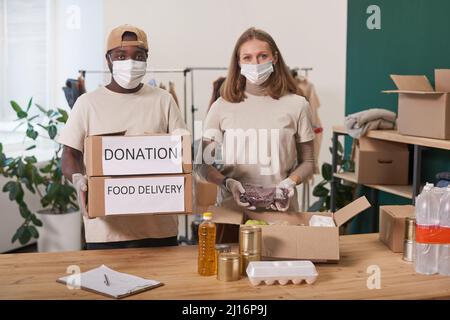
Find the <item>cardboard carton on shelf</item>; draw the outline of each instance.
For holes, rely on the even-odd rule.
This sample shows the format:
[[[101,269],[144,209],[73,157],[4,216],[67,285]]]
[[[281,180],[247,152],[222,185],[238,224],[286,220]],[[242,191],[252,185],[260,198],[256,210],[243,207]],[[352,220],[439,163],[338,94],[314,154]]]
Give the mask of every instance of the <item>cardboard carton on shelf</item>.
[[[408,185],[409,161],[409,150],[406,144],[363,137],[358,140],[355,152],[355,171],[357,183],[363,184],[386,185]]]
[[[399,133],[407,135],[439,139],[450,139],[450,69],[435,69],[435,88],[433,88],[428,78],[424,75],[390,75],[398,90],[385,90],[384,93],[398,93],[398,115],[397,124]]]

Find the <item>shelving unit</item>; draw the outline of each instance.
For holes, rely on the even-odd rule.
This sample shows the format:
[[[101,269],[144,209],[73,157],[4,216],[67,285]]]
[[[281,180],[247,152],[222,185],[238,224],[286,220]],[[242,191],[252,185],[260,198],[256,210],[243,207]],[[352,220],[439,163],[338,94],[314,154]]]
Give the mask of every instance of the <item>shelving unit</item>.
[[[364,185],[371,188],[371,200],[372,208],[376,210],[378,203],[378,191],[382,191],[412,200],[412,204],[414,204],[415,198],[419,194],[421,185],[420,176],[421,178],[421,169],[422,151],[428,148],[450,150],[450,140],[442,140],[419,137],[409,136],[403,135],[394,130],[372,130],[367,133],[366,137],[377,139],[413,145],[414,149],[413,172],[413,181],[412,185]],[[331,199],[330,208],[332,212],[336,212],[336,185],[340,179],[352,182],[357,183],[355,173],[349,172],[337,173],[337,154],[338,136],[349,134],[344,126],[333,126],[333,132],[332,155],[332,167],[333,173],[331,187]]]

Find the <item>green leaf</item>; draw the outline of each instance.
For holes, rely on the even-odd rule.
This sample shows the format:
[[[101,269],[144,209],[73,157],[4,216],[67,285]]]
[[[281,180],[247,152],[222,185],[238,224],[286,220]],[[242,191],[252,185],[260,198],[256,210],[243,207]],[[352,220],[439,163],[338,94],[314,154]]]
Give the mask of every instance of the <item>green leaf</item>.
[[[313,190],[313,195],[317,197],[324,197],[328,195],[329,191],[328,189],[322,186],[316,186]]]
[[[35,119],[39,117],[39,115],[34,115],[36,116],[33,116],[27,119],[28,122],[30,122]]]
[[[3,187],[2,191],[5,192],[11,192],[9,191],[13,188],[15,188],[15,182],[13,181],[8,181]]]
[[[23,177],[25,173],[25,166],[22,160],[20,159],[18,162],[17,170],[17,174],[19,177]]]
[[[32,237],[36,239],[39,237],[39,233],[35,226],[31,226],[33,225],[29,226],[28,225],[28,229]]]
[[[41,112],[46,114],[47,112],[47,110],[40,105],[39,104],[35,104],[35,105]]]
[[[24,232],[25,228],[22,224],[22,226],[18,228],[13,236],[11,242],[12,240],[12,244],[13,243],[22,237],[22,236]]]
[[[58,112],[62,115],[56,119],[58,121],[64,123],[66,123],[68,118],[68,114],[65,110],[58,108],[58,110],[57,108]]]
[[[30,98],[29,103],[28,101],[28,105],[26,111],[28,112],[30,109],[32,105],[32,102],[33,98]]]
[[[3,151],[3,145],[4,144],[0,143],[0,153],[4,152]]]
[[[322,168],[322,174],[325,180],[330,181],[331,181],[332,177],[332,168],[331,164],[327,163],[323,163]]]
[[[15,196],[16,201],[20,203],[21,202],[23,201],[24,193],[22,186],[19,181],[18,183],[17,181],[16,186],[17,191],[16,194],[16,198]]]
[[[27,146],[26,151],[31,150],[37,147],[35,146],[37,145],[33,145],[28,147]]]
[[[29,157],[25,157],[24,159],[26,163],[37,163],[37,160],[35,156],[31,156]]]
[[[37,218],[36,215],[32,214],[31,216],[31,220],[34,225],[38,227],[41,227],[43,225],[42,221]]]
[[[10,101],[10,103],[13,109],[16,113],[23,112],[22,108],[18,105],[18,103],[14,101]]]
[[[28,115],[27,113],[23,111],[19,111],[18,113],[17,111],[17,117],[20,119],[26,118]]]
[[[38,136],[38,132],[34,130],[33,125],[32,127],[29,123],[28,128],[26,132],[26,136],[34,140],[36,140],[37,136]]]
[[[19,210],[21,215],[24,219],[28,219],[29,218],[31,213],[27,207],[24,203],[21,203],[19,206]]]
[[[22,245],[26,244],[30,241],[31,237],[31,234],[29,228],[25,227],[24,227],[23,231],[21,235],[20,237],[19,235],[19,241]]]
[[[56,137],[57,133],[57,127],[54,125],[50,125],[48,128],[48,133],[50,138],[53,139]]]

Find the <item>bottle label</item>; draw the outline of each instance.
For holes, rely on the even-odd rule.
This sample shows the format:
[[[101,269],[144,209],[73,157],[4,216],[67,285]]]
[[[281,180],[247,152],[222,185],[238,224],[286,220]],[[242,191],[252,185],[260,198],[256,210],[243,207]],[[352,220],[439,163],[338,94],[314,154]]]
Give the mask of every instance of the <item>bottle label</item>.
[[[450,227],[434,226],[416,225],[416,242],[426,244],[450,244]]]

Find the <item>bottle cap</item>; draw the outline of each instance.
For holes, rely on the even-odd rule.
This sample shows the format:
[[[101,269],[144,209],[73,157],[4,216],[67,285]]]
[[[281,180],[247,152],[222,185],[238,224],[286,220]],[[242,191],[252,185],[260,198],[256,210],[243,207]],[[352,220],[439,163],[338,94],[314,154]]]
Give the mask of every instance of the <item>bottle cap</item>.
[[[207,212],[203,213],[203,218],[206,219],[211,219],[212,217],[212,213],[210,212]]]

